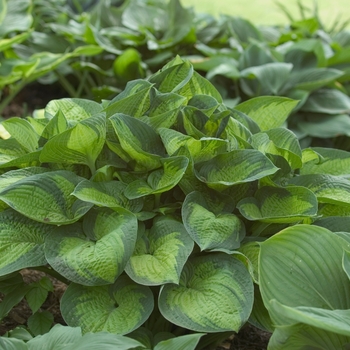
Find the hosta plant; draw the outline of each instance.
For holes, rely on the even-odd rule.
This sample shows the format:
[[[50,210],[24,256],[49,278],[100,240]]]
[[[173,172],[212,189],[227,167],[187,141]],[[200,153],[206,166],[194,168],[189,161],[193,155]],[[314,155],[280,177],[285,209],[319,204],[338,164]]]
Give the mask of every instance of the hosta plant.
[[[11,137],[0,140],[0,251],[1,290],[11,298],[7,284],[23,268],[39,269],[65,282],[68,286],[61,300],[61,313],[66,323],[83,334],[106,332],[133,339],[141,344],[136,349],[162,349],[162,341],[169,342],[176,335],[174,349],[188,343],[183,349],[213,345],[249,322],[273,333],[269,349],[296,349],[302,344],[320,348],[335,349],[350,343],[349,316],[350,236],[348,216],[350,212],[349,152],[318,147],[302,149],[295,134],[284,127],[286,120],[299,101],[283,97],[269,96],[253,98],[232,109],[223,104],[222,97],[209,81],[200,76],[189,62],[177,57],[149,78],[130,81],[122,92],[113,99],[101,103],[80,99],[52,100],[44,109],[25,119],[12,118],[1,123]],[[34,340],[30,340],[22,346],[28,349]]]

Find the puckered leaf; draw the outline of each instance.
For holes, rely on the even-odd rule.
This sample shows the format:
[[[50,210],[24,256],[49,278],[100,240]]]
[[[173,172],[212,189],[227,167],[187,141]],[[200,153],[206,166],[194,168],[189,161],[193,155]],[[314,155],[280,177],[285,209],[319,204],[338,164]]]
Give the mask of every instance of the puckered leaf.
[[[52,228],[44,224],[39,223],[25,217],[11,209],[9,209],[0,213],[0,275],[5,275],[18,270],[29,267],[45,265],[46,261],[44,253],[44,242],[45,238]]]
[[[159,308],[163,316],[171,322],[182,327],[199,332],[209,332],[238,331],[247,320],[251,311],[253,302],[253,284],[248,271],[242,263],[231,256],[223,253],[218,253],[205,256],[200,256],[188,261],[181,275],[179,285],[172,284],[168,284],[162,287],[159,298]]]
[[[71,195],[76,185],[84,179],[69,171],[59,170],[60,171],[45,172],[29,176],[21,179],[4,188],[0,193],[0,199],[17,211],[31,219],[48,224],[68,224],[76,221],[81,217],[92,207],[93,203],[87,203],[77,199]]]
[[[207,183],[211,187],[224,187],[253,181],[275,173],[278,170],[268,158],[259,151],[250,149],[246,149],[242,150],[234,150],[225,154],[221,154],[204,163],[201,163],[196,166],[196,175],[200,181]]]
[[[138,239],[135,250],[126,267],[126,272],[135,282],[145,285],[159,285],[167,283],[178,283],[182,269],[192,251],[194,244],[192,240],[181,223],[169,217],[162,217],[155,220],[151,229]]]
[[[93,286],[113,283],[122,272],[134,249],[137,236],[137,221],[135,216],[126,210],[120,209],[117,212],[102,208],[94,211],[84,218],[83,226],[77,223],[70,226],[59,227],[48,236],[45,243],[45,255],[50,265],[61,274],[70,280],[80,284]]]
[[[194,191],[187,195],[182,207],[182,218],[187,231],[195,242],[200,246],[201,250],[221,249],[232,250],[237,249],[240,245],[241,240],[245,237],[245,228],[240,219],[229,211],[225,212],[221,198],[216,198],[212,196],[203,196],[200,192]]]
[[[89,287],[72,283],[67,289],[61,300],[61,309],[62,315],[67,324],[73,327],[81,327],[83,333],[92,332],[105,331],[117,334],[126,334],[131,332],[143,324],[152,312],[154,305],[154,297],[149,287],[139,285],[133,282],[126,276],[122,276],[112,285]]]
[[[249,220],[259,220],[263,222],[288,223],[296,222],[308,217],[312,217],[317,215],[318,205],[317,199],[313,192],[304,187],[295,186],[291,186],[287,188],[264,186],[257,191],[254,197],[247,197],[240,201],[237,206],[242,215]]]
[[[98,114],[98,115],[85,119],[80,122],[73,127],[51,138],[43,147],[40,157],[41,162],[50,162],[74,164],[87,164],[93,172],[95,168],[95,162],[97,157],[101,151],[105,142],[106,128],[106,118],[104,114]],[[60,151],[56,152],[58,148]]]
[[[281,127],[288,117],[293,108],[297,105],[298,101],[292,100],[288,98],[282,97],[263,96],[259,97],[253,98],[236,106],[235,109],[242,112],[246,114],[256,122],[262,131],[263,131],[278,127]]]

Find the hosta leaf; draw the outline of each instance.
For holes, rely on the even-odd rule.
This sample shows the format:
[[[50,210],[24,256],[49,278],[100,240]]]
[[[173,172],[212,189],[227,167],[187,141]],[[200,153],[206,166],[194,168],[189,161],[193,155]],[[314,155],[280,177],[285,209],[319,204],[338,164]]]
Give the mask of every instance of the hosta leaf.
[[[343,268],[347,275],[350,281],[350,251],[345,250],[343,255],[343,259],[342,264]]]
[[[37,149],[39,136],[29,122],[24,119],[20,118],[11,118],[1,123],[12,137],[28,152],[33,152]]]
[[[289,77],[291,71],[293,67],[293,65],[289,63],[277,62],[273,62],[253,67],[249,67],[241,71],[241,79],[240,83],[243,91],[249,96],[276,95],[278,95],[280,91],[286,83]]]
[[[40,158],[41,150],[33,152],[17,157],[16,156],[0,155],[0,169],[3,168],[14,168],[12,167],[20,168],[35,167],[41,165]]]
[[[76,221],[81,217],[92,207],[92,203],[88,203],[78,200],[71,195],[75,186],[84,179],[69,171],[60,170],[58,171],[47,172],[26,177],[14,183],[0,191],[0,199],[6,203],[11,207],[22,214],[34,220],[48,224],[68,224]]]
[[[67,130],[69,126],[66,118],[62,111],[59,109],[55,116],[51,119],[50,120],[43,130],[41,134],[43,140],[39,140],[42,142],[47,140],[54,136],[63,132]]]
[[[147,320],[153,309],[154,305],[154,297],[149,287],[139,285],[133,282],[126,276],[122,276],[112,285],[92,287],[82,286],[74,283],[70,284],[63,296],[61,302],[61,309],[62,315],[67,324],[73,327],[81,327],[83,333],[92,332],[105,331],[121,335],[129,333],[140,326]]]
[[[237,207],[242,215],[247,219],[252,221],[259,220],[263,222],[282,223],[289,223],[296,222],[308,217],[312,217],[317,215],[318,205],[317,199],[313,192],[304,187],[295,186],[286,188],[282,188],[269,186],[264,186],[257,191],[254,197],[249,197],[245,198],[238,203]]]
[[[211,187],[221,187],[230,186],[253,181],[275,173],[278,170],[268,158],[259,151],[250,149],[243,150],[234,150],[225,154],[221,154],[204,163],[201,163],[194,167],[197,169],[196,175],[200,181],[207,183]]]
[[[300,170],[300,174],[319,174],[340,175],[347,176],[349,175],[350,161],[350,153],[343,150],[315,147],[310,150],[312,150],[322,157],[322,159],[314,159],[307,162],[304,162],[303,166]],[[304,149],[303,155],[305,151]]]
[[[154,350],[195,350],[196,347],[200,339],[204,334],[198,333],[194,333],[196,334],[189,334],[180,336],[166,340],[161,341],[154,346]]]
[[[333,232],[349,232],[350,234],[350,216],[329,216],[331,217],[326,217],[320,218],[313,222],[314,225],[320,226],[325,228]]]
[[[332,115],[326,114],[309,113],[304,117],[299,119],[297,123],[298,128],[305,134],[314,137],[325,138],[329,138],[336,137],[340,135],[345,135],[350,136],[350,124],[349,115],[347,114]]]
[[[350,181],[341,176],[337,176],[318,174],[308,174],[306,175],[302,175],[293,178],[289,180],[289,184],[306,187],[310,189],[316,196],[319,202],[324,203],[328,203],[342,205],[350,205],[350,199],[349,195],[350,191]]]
[[[163,316],[171,322],[182,327],[199,332],[209,332],[238,331],[247,320],[251,311],[253,302],[253,284],[248,271],[242,263],[231,256],[223,253],[218,253],[205,256],[199,256],[187,262],[181,275],[179,285],[172,284],[168,284],[162,287],[159,298],[159,308]]]
[[[324,349],[331,350],[346,349],[346,344],[350,344],[350,337],[345,336],[304,324],[295,324],[297,325],[289,326],[277,327],[269,341],[268,350],[284,350],[307,349]]]
[[[122,148],[132,159],[136,161],[135,170],[152,170],[161,167],[161,158],[164,154],[164,148],[160,138],[150,126],[139,120],[123,114],[116,114],[110,118],[114,129],[119,139]]]
[[[138,212],[142,209],[143,205],[143,201],[140,199],[130,200],[125,196],[124,192],[127,186],[125,183],[119,181],[97,182],[93,182],[89,180],[82,180],[77,186],[72,194],[81,200],[93,203],[99,206],[113,208],[124,208],[129,210],[133,212]]]
[[[335,114],[342,114],[350,112],[350,98],[346,95],[340,91],[336,89],[321,89],[312,93],[305,103],[302,107],[303,111],[318,113]]]
[[[209,160],[215,156],[220,153],[226,153],[228,146],[228,141],[216,138],[202,138],[198,140],[190,136],[181,133],[171,129],[161,128],[158,130],[166,149],[168,154],[172,155],[178,151],[180,147],[187,146],[188,149],[195,163]]]
[[[331,83],[343,75],[345,74],[340,70],[329,68],[308,68],[310,69],[299,71],[293,72],[290,77],[287,85],[296,89],[305,90],[310,92],[318,89]]]
[[[270,300],[275,299],[280,303],[292,308],[304,306],[328,310],[345,309],[350,309],[350,302],[349,293],[350,281],[342,268],[343,249],[347,247],[344,240],[325,228],[307,225],[297,225],[283,230],[262,243],[261,243],[259,263],[260,288],[265,305],[268,309],[274,322],[279,325],[288,324],[288,319],[284,313],[274,312],[270,305]]]
[[[231,251],[238,248],[245,235],[245,227],[239,218],[234,214],[220,210],[217,210],[220,206],[213,197],[209,198],[204,196],[199,192],[194,191],[187,195],[182,207],[182,216],[185,227],[191,237],[199,246],[203,250],[219,249],[222,248]],[[214,212],[213,208],[217,204],[217,208]],[[208,203],[211,199],[213,203]]]
[[[288,320],[289,318],[291,324],[298,323],[302,323],[336,333],[350,337],[350,310],[329,310],[320,308],[303,306],[295,307],[290,307],[282,304],[275,300],[271,300],[270,305],[273,312],[283,314]]]
[[[135,81],[128,82],[125,89],[112,100],[105,109],[106,114],[108,118],[113,115],[117,113],[121,113],[134,116],[137,118],[141,117],[148,110],[150,106],[150,93],[152,86],[152,84],[145,80],[133,80]]]
[[[47,225],[36,222],[25,217],[11,209],[9,209],[0,213],[0,275],[5,275],[18,270],[29,267],[45,265],[46,261],[43,248],[45,238],[50,231],[50,229]]]
[[[298,101],[292,100],[288,98],[282,97],[263,96],[259,97],[253,98],[247,101],[242,103],[235,107],[235,109],[246,114],[257,123],[261,130],[262,131],[268,130],[274,128],[281,127],[286,120],[293,109],[297,105]]]
[[[45,108],[45,117],[50,119],[54,117],[60,110],[66,119],[73,122],[78,122],[91,117],[102,112],[102,106],[96,102],[84,99],[74,98],[65,98],[57,100],[51,100]]]
[[[119,209],[118,212],[100,208],[94,211],[84,218],[83,226],[77,223],[73,225],[64,227],[59,227],[50,234],[48,236],[45,243],[45,255],[50,265],[61,274],[70,280],[85,285],[100,285],[113,283],[122,272],[134,249],[137,236],[137,221],[135,216],[126,210]]]
[[[8,186],[13,184],[20,180],[25,179],[25,178],[33,175],[45,173],[49,171],[50,170],[46,168],[36,167],[28,167],[28,168],[13,170],[8,171],[2,175],[0,177],[0,188],[4,189]]]
[[[139,198],[151,194],[157,194],[165,192],[176,186],[182,178],[185,172],[189,162],[188,158],[181,156],[175,156],[173,157],[165,158],[161,160],[162,168],[155,170],[151,172],[147,179],[147,182],[143,180],[137,180],[129,184],[125,190],[125,194],[127,198],[132,199]]]
[[[89,166],[91,170],[95,170],[95,162],[97,157],[101,151],[105,142],[106,128],[106,118],[104,114],[98,114],[98,115],[85,119],[77,124],[73,127],[51,138],[43,147],[40,157],[41,162],[80,164],[85,164]],[[61,152],[56,152],[58,148]]]
[[[162,217],[155,220],[151,229],[143,236],[138,239],[135,250],[126,267],[126,272],[135,282],[145,285],[161,285],[167,283],[178,283],[182,269],[192,251],[194,244],[192,240],[181,223],[171,218],[166,217]]]

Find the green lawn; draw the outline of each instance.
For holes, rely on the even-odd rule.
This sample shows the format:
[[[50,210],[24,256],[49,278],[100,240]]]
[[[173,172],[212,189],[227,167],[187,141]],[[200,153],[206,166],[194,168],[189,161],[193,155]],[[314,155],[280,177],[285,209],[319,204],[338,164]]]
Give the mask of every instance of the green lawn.
[[[275,0],[180,0],[184,6],[192,6],[199,12],[211,13],[215,15],[225,14],[243,17],[257,24],[282,24],[286,21],[286,17],[276,5]],[[324,24],[331,23],[340,16],[340,20],[344,20],[350,18],[350,0],[316,0],[319,8],[319,14]],[[290,13],[294,15],[299,14],[296,1],[279,1],[290,9]],[[302,3],[307,6],[313,8],[314,0],[303,0]]]

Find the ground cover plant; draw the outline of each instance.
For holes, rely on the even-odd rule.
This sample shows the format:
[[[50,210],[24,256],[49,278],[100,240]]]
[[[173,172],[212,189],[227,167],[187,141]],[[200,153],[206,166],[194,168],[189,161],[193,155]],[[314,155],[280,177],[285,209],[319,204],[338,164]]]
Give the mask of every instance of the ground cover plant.
[[[302,149],[296,136],[282,125],[298,102],[284,97],[272,96],[253,98],[231,109],[222,103],[222,97],[210,82],[197,73],[189,62],[177,57],[148,79],[130,81],[123,92],[113,99],[98,103],[88,100],[71,98],[50,101],[44,111],[26,119],[11,118],[2,123],[11,137],[1,141],[1,231],[0,289],[6,296],[0,307],[2,317],[25,296],[34,312],[28,329],[0,339],[3,349],[14,347],[32,349],[51,339],[53,349],[66,344],[76,347],[90,342],[91,332],[99,334],[95,341],[104,344],[123,344],[125,349],[160,349],[167,348],[200,349],[215,345],[248,322],[273,333],[268,349],[295,349],[304,346],[332,349],[346,348],[350,342],[349,314],[350,258],[349,225],[349,168],[350,154],[346,151],[319,147]],[[18,271],[24,268],[34,268],[53,275],[69,285],[61,301],[62,316],[70,328],[56,326],[48,333],[53,318],[39,309],[51,287],[47,279],[26,288]]]
[[[0,338],[0,348],[13,349],[68,348],[173,349],[211,349],[248,323],[272,333],[268,349],[346,349],[350,346],[349,307],[350,246],[349,229],[349,149],[349,32],[342,24],[335,26],[324,25],[314,13],[290,19],[287,27],[258,27],[242,18],[225,16],[217,19],[209,15],[199,16],[176,1],[83,1],[48,1],[0,0],[0,84],[3,89],[2,109],[20,91],[35,81],[50,86],[60,83],[71,98],[55,99],[29,117],[7,119],[1,123],[0,155],[0,292],[5,296],[0,305],[0,320],[4,318],[19,301],[26,300],[32,312],[26,326],[10,331]],[[53,314],[41,307],[53,287],[49,274],[69,286],[61,300],[61,312],[67,326],[53,325]],[[20,272],[23,268],[44,271],[48,275],[35,282],[25,284]]]

